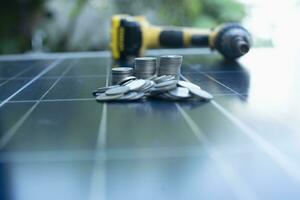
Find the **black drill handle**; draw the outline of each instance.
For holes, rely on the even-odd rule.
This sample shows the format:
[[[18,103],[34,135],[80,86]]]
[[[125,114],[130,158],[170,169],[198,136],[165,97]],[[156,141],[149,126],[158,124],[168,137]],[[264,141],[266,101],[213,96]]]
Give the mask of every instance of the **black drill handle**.
[[[205,47],[209,47],[209,35],[207,34],[190,34],[185,36],[186,32],[185,34],[184,31],[180,30],[162,30],[160,33],[159,38],[159,42],[161,47],[174,48],[182,48],[190,46]],[[186,41],[185,39],[186,36]]]

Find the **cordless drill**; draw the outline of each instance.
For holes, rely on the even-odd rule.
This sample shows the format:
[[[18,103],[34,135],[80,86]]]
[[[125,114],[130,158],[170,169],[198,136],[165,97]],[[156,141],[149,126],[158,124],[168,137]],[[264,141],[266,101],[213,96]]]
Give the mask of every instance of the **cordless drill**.
[[[176,48],[199,47],[208,47],[212,49],[215,49],[224,56],[224,58],[232,60],[242,56],[248,52],[251,46],[251,37],[248,31],[240,25],[236,23],[229,23],[223,24],[211,30],[205,29],[181,27],[170,27],[152,26],[143,16],[113,15],[111,23],[111,47],[113,59],[117,61],[126,60],[133,57],[142,56],[147,48]]]

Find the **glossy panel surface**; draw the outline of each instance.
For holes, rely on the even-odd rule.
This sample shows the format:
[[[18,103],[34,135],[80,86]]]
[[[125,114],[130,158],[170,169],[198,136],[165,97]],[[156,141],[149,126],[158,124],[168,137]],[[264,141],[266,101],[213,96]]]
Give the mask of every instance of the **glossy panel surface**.
[[[273,49],[256,49],[238,62],[225,62],[216,54],[184,55],[184,64],[182,70],[182,78],[193,82],[212,93],[216,97],[210,102],[170,102],[155,100],[142,102],[112,103],[97,103],[91,95],[92,90],[109,83],[110,58],[103,56],[87,58],[78,54],[78,58],[66,58],[56,63],[57,59],[42,60],[0,61],[0,199],[8,200],[71,199],[79,200],[94,199],[108,200],[129,199],[300,199],[300,120],[299,94],[300,84],[300,61],[296,54],[289,54]],[[159,55],[161,51],[155,51],[154,55]]]

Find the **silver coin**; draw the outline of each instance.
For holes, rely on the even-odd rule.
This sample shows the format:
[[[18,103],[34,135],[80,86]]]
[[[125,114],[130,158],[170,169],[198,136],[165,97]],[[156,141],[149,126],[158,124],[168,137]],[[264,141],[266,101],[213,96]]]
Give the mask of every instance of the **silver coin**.
[[[93,91],[93,95],[96,96],[100,94],[100,93],[104,93],[106,90],[114,88],[120,86],[118,85],[111,85],[113,86],[108,86],[99,88]]]
[[[171,80],[163,82],[162,82],[155,85],[155,88],[165,87],[171,85],[177,84],[177,80]]]
[[[132,92],[129,92],[120,98],[120,100],[132,100],[132,98],[135,98],[138,94],[138,92],[130,91]]]
[[[190,92],[189,94],[189,89],[182,87],[178,87],[168,92],[168,94],[172,95],[173,97],[182,98],[187,98],[191,97]]]
[[[139,90],[139,91],[146,92],[156,85],[154,81],[149,80],[145,80],[146,82]]]
[[[161,56],[159,60],[158,73],[158,75],[175,75],[177,79],[178,78],[180,74],[180,70],[182,62],[182,56],[178,55],[168,55],[164,56]]]
[[[99,101],[114,101],[120,99],[123,95],[124,94],[111,95],[107,95],[104,93],[102,93],[96,97],[96,100]]]
[[[129,73],[133,72],[133,68],[129,67],[115,67],[117,68],[112,68],[112,73],[115,74],[113,73],[117,74],[120,74]]]
[[[150,90],[151,95],[156,95],[162,93],[167,92],[171,90],[172,90],[178,86],[175,84],[171,85],[170,85],[163,87],[155,88],[157,87],[155,87]]]
[[[180,98],[173,96],[168,93],[163,93],[161,94],[157,97],[162,98],[168,100],[178,100],[183,98]]]
[[[190,93],[194,94],[196,96],[201,98],[202,99],[209,100],[213,99],[213,96],[211,94],[204,90],[196,88],[189,88]]]
[[[189,88],[187,89],[192,88],[196,88],[201,89],[200,86],[197,85],[190,82],[179,80],[177,84],[182,87]]]
[[[136,79],[138,80],[133,80],[133,81],[127,84],[124,85],[128,87],[129,87],[131,91],[139,90],[139,88],[141,88],[146,82],[145,80],[141,79]]]
[[[117,84],[118,83],[122,80],[128,77],[133,75],[133,68],[127,67],[119,67],[115,68],[112,68],[112,74],[111,79],[113,84]]]
[[[130,99],[133,100],[137,100],[141,99],[145,97],[145,93],[141,92],[140,92],[135,96]]]
[[[154,57],[138,57],[140,58],[135,58],[135,68],[134,72],[135,76],[141,79],[147,79],[155,75],[156,71],[156,58]]]
[[[173,80],[177,80],[176,76],[172,75],[166,75],[165,77],[157,81],[157,83],[159,83]]]
[[[123,79],[118,82],[118,85],[122,85],[127,82],[133,80],[138,79],[134,76],[129,76]]]
[[[122,84],[122,86],[126,86],[127,85],[137,79],[133,79],[135,80],[130,80]]]
[[[113,95],[124,94],[130,91],[130,88],[126,86],[118,86],[120,87],[116,87],[111,89],[106,90],[105,93],[107,95]]]
[[[154,75],[146,79],[154,81],[153,79],[154,79],[158,76]]]
[[[176,62],[182,62],[183,56],[179,55],[163,55],[159,57],[160,63],[161,61]]]
[[[161,76],[157,76],[152,78],[154,79],[150,79],[157,83],[159,81],[167,76],[168,75],[163,75]]]

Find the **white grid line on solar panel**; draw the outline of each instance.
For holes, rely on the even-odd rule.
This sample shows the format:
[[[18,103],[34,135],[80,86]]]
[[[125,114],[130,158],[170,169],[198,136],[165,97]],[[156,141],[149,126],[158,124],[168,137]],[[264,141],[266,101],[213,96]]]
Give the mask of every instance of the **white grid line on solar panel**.
[[[288,175],[300,184],[300,167],[297,163],[297,162],[281,151],[265,139],[258,133],[238,118],[236,117],[218,103],[216,101],[212,100],[211,102],[214,107],[220,112],[236,126],[240,128],[242,130],[241,133],[243,133],[247,136],[259,147],[283,169],[286,173]],[[189,80],[182,75],[181,76],[184,80],[189,81]]]
[[[98,131],[97,146],[98,149],[105,149],[106,144],[107,124],[107,104],[108,103],[104,102],[102,110],[102,113],[100,122]],[[110,68],[107,64],[106,73],[106,77],[105,86],[108,86],[109,82],[109,76]]]
[[[105,193],[106,183],[106,167],[105,162],[106,158],[104,159],[99,161],[95,161],[92,172],[90,187],[89,195],[88,199],[92,200],[101,199],[106,199]],[[106,102],[105,101],[102,108],[102,112],[98,130],[97,143],[96,147],[96,151],[99,150],[105,151],[106,147],[107,131],[107,106],[108,106]],[[111,66],[107,65],[106,70],[106,77],[105,86],[108,86],[109,82],[110,67]],[[94,159],[98,156],[95,153],[95,157]],[[104,157],[106,156],[104,153]]]
[[[242,69],[245,67],[239,66],[237,69],[225,70],[227,68],[218,69],[220,70],[213,69],[213,66],[209,66],[212,64],[206,64],[208,63],[203,64],[185,63],[184,61],[183,66],[183,73],[186,74],[194,73],[197,74],[201,73],[216,74],[222,73],[227,74],[234,73],[245,73],[245,69]],[[184,68],[185,65],[188,65],[190,68],[190,70],[185,71]],[[235,63],[232,65],[236,65]],[[208,68],[204,68],[204,66],[206,67]],[[223,64],[221,63],[220,63],[221,65]],[[216,64],[215,62],[214,65]]]
[[[103,78],[107,76],[105,75],[66,75],[65,74],[64,79],[69,78]],[[55,79],[59,77],[60,76],[44,76],[39,79]],[[15,80],[23,80],[30,79],[33,77],[25,77],[19,76],[19,77],[12,79]],[[9,78],[1,78],[0,76],[0,80],[7,80],[12,78],[13,77]]]
[[[203,72],[200,73],[205,76],[209,79],[213,81],[219,85],[220,85],[225,88],[237,95],[241,97],[243,99],[245,99],[248,94],[246,93],[239,93],[231,88],[225,85],[214,78]],[[181,79],[182,78],[187,81],[189,81],[185,76],[181,75]],[[216,96],[221,94],[212,94],[215,96]]]
[[[57,60],[53,62],[41,72],[39,74],[32,78],[32,79],[19,89],[4,100],[0,103],[0,108],[4,105],[11,99],[22,91],[29,86],[34,82],[40,78],[42,76],[48,72],[52,69],[59,65],[63,60]]]
[[[0,150],[2,150],[8,143],[18,130],[24,123],[37,106],[39,105],[41,99],[42,100],[51,90],[51,89],[55,87],[56,85],[67,72],[71,69],[74,63],[73,61],[62,73],[60,78],[57,79],[46,91],[39,99],[39,100],[35,102],[35,104],[31,106],[29,110],[23,115],[22,116],[8,131],[4,133],[0,139]]]
[[[198,139],[207,152],[211,160],[215,163],[217,168],[220,172],[231,188],[238,200],[239,199],[246,199],[253,200],[258,199],[254,192],[249,187],[242,179],[238,173],[234,169],[224,157],[220,151],[211,144],[206,136],[200,128],[196,123],[181,107],[178,103],[175,103],[176,106],[179,112],[183,118],[190,128],[193,133]]]
[[[234,124],[242,130],[242,133],[246,134],[249,138],[255,142],[260,148],[264,150],[264,152],[270,156],[288,175],[300,184],[300,167],[297,163],[297,162],[284,153],[282,152],[269,142],[262,137],[243,122],[237,118],[215,101],[212,101],[212,104],[224,115]]]
[[[26,68],[17,74],[13,76],[3,80],[5,80],[5,81],[1,83],[0,82],[0,87],[1,87],[10,81],[14,80],[21,75],[25,73],[33,68],[33,66]]]
[[[237,95],[243,98],[245,98],[245,96],[243,96],[239,93],[231,88],[222,83],[209,75],[205,73],[202,73],[202,74],[211,80],[224,87]]]

